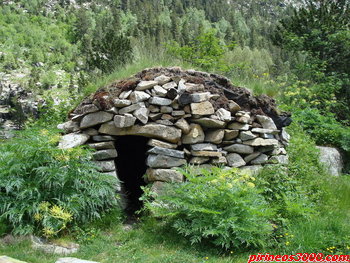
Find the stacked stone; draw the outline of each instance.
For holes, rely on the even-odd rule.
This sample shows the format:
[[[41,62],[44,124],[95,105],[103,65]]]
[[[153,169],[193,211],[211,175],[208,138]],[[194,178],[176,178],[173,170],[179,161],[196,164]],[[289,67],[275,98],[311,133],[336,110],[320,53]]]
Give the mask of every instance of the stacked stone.
[[[231,167],[246,167],[255,169],[267,164],[285,164],[289,160],[284,147],[288,142],[289,136],[284,129],[278,130],[274,122],[270,117],[263,115],[256,115],[252,116],[250,112],[242,110],[239,104],[230,99],[225,107],[218,107],[216,101],[220,100],[221,96],[210,92],[203,84],[196,84],[177,76],[169,76],[162,74],[151,80],[139,80],[135,88],[121,91],[116,98],[107,92],[98,95],[103,98],[81,106],[73,112],[71,120],[59,127],[71,134],[66,134],[60,144],[61,148],[74,147],[78,145],[87,144],[97,150],[93,156],[103,172],[110,173],[116,176],[116,168],[113,160],[118,156],[113,142],[118,136],[131,135],[149,137],[146,165],[149,167],[147,173],[149,182],[183,182],[183,177],[175,168],[186,164],[201,165],[219,165]],[[109,102],[102,108],[101,100]]]

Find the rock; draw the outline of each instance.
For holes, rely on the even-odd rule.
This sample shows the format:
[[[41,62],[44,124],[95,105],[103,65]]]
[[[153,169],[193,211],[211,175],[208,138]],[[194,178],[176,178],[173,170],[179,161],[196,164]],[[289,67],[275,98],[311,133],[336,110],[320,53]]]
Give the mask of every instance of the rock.
[[[5,256],[0,256],[0,263],[27,263],[23,261],[22,261],[12,258]]]
[[[131,93],[129,99],[130,99],[132,103],[137,103],[148,100],[151,96],[145,92],[141,91],[135,91]]]
[[[192,101],[193,103],[197,103],[201,102],[208,101],[211,95],[211,93],[209,92],[205,92],[203,93],[197,93],[191,94]]]
[[[159,107],[158,107],[154,105],[149,105],[148,108],[150,111],[150,112],[155,113],[159,113],[160,111]]]
[[[155,81],[159,84],[157,85],[163,85],[171,81],[171,78],[167,76],[163,75],[161,75],[157,77],[153,80]]]
[[[220,144],[222,142],[225,133],[223,129],[219,130],[215,130],[209,131],[205,133],[205,142],[213,143],[216,144]]]
[[[230,130],[226,129],[225,132],[224,139],[225,141],[229,141],[238,137],[239,133],[239,130]]]
[[[151,190],[151,192],[156,193],[158,195],[162,195],[164,192],[168,184],[169,183],[159,181],[155,181],[152,185]]]
[[[208,157],[195,157],[191,158],[191,159],[189,163],[191,164],[198,165],[203,164],[209,161],[211,159]]]
[[[190,130],[188,134],[184,134],[182,138],[182,143],[185,144],[194,144],[204,142],[205,135],[200,125],[196,124],[190,124]]]
[[[130,105],[119,110],[119,114],[122,115],[126,113],[131,113],[143,107],[145,107],[145,104],[142,102],[139,103]]]
[[[198,157],[214,157],[218,158],[222,156],[222,153],[221,152],[209,151],[193,151],[192,149],[191,153],[193,156]]]
[[[231,100],[229,102],[229,108],[231,113],[235,113],[241,110],[241,107],[235,102]]]
[[[118,109],[115,107],[113,107],[105,111],[109,112],[107,113],[118,114],[119,113]]]
[[[177,145],[176,144],[172,144],[158,140],[154,139],[150,139],[152,140],[149,140],[148,144],[149,146],[158,147],[166,148],[171,149],[176,149],[177,147]]]
[[[107,134],[119,136],[128,135],[135,135],[148,137],[162,140],[173,143],[177,143],[181,138],[182,133],[180,129],[159,124],[150,123],[143,126],[137,125],[127,128],[119,128],[115,127],[114,122],[109,122],[104,124],[100,127],[99,132],[103,134]]]
[[[278,140],[274,139],[269,139],[257,138],[255,139],[242,142],[247,145],[254,146],[266,146],[273,145],[278,146]]]
[[[330,147],[316,146],[318,147],[316,148],[320,150],[320,162],[324,164],[329,173],[334,176],[338,176],[342,174],[341,173],[344,167],[344,165],[342,157],[338,149]]]
[[[283,148],[276,148],[272,151],[271,155],[287,155],[287,151]]]
[[[191,113],[197,115],[210,115],[214,113],[214,109],[212,104],[208,101],[203,101],[205,102],[197,103],[191,103]]]
[[[158,84],[158,82],[156,81],[141,81],[137,86],[135,90],[137,91],[141,91],[153,88],[154,86]]]
[[[54,263],[98,263],[100,262],[92,261],[82,260],[77,258],[67,257],[65,258],[60,258]]]
[[[181,172],[171,169],[153,169],[149,168],[146,172],[147,177],[150,182],[156,181],[160,181],[172,183],[179,183],[183,182],[184,178],[184,177]]]
[[[287,132],[285,128],[282,128],[281,137],[282,141],[283,141],[288,143],[290,140],[290,136]]]
[[[258,147],[258,151],[262,153],[271,152],[278,146],[273,145],[269,145],[267,146]]]
[[[256,134],[255,136],[251,131],[242,131],[240,134],[239,138],[243,141],[250,140],[257,138]]]
[[[263,166],[259,165],[253,165],[251,166],[247,166],[240,168],[242,172],[247,173],[250,175],[255,175],[259,173],[263,168]]]
[[[237,153],[244,154],[252,154],[254,152],[254,148],[250,146],[242,144],[234,144],[229,146],[228,146],[224,148],[225,151]]]
[[[247,164],[248,163],[253,160],[260,156],[261,154],[261,152],[255,152],[245,157],[244,160]]]
[[[111,161],[95,161],[95,164],[98,166],[100,171],[103,172],[108,172],[115,171],[116,169],[114,160],[109,160]]]
[[[99,109],[96,105],[92,104],[88,104],[83,106],[77,111],[74,111],[74,113],[81,115],[85,115],[91,113],[93,113],[99,111]]]
[[[229,130],[230,129],[235,130],[239,130],[248,131],[250,127],[250,125],[236,122],[234,122],[228,125]]]
[[[65,246],[58,245],[53,243],[49,243],[38,237],[32,236],[31,235],[32,248],[38,250],[40,250],[46,253],[53,254],[61,254],[66,255],[70,254],[75,253],[79,250],[79,245],[74,243],[70,243]]]
[[[251,164],[255,165],[259,165],[264,164],[268,161],[268,156],[266,154],[262,154],[258,156],[258,157],[251,161]]]
[[[115,115],[114,118],[114,123],[117,128],[123,128],[130,127],[134,125],[137,119],[130,114],[126,114],[124,115]]]
[[[180,117],[183,117],[186,113],[184,111],[180,110],[175,110],[177,111],[174,111],[171,113],[173,117],[178,117],[176,118]]]
[[[172,113],[173,112],[173,108],[169,106],[161,106],[160,112],[163,113]]]
[[[199,144],[193,144],[189,147],[191,147],[191,150],[198,151],[217,151],[218,149],[218,147],[216,145],[207,143],[201,143]]]
[[[278,130],[266,129],[258,128],[254,128],[251,130],[253,133],[268,134],[278,134],[279,131]]]
[[[98,136],[93,136],[93,140],[97,142],[103,142],[112,141],[116,141],[114,140],[116,139],[111,136],[106,136],[96,135]]]
[[[70,133],[75,132],[79,130],[79,125],[77,123],[70,120],[71,121],[64,122],[66,123],[59,124],[57,125],[57,129],[63,130],[67,133]]]
[[[286,155],[275,155],[277,156],[273,156],[269,159],[268,163],[277,164],[288,164],[288,156]]]
[[[167,106],[171,104],[172,102],[172,100],[164,98],[158,97],[152,97],[149,99],[149,103],[155,105],[163,106]]]
[[[176,150],[167,148],[164,148],[156,146],[146,152],[148,153],[162,155],[178,158],[185,158],[185,155],[183,151]]]
[[[149,115],[149,110],[146,108],[142,107],[142,108],[135,110],[133,114],[136,118],[144,124],[147,124]]]
[[[157,120],[156,123],[162,125],[169,126],[173,126],[174,124],[169,120]]]
[[[227,122],[231,121],[231,113],[228,111],[222,108],[218,109],[216,112],[216,116],[218,116],[219,120]]]
[[[168,90],[173,88],[177,88],[177,84],[174,82],[170,82],[163,85],[164,90],[165,89]]]
[[[264,139],[273,139],[276,137],[272,134],[260,134],[260,137]]]
[[[185,85],[185,90],[188,92],[197,92],[204,91],[205,89],[203,84],[187,83],[183,84]]]
[[[256,115],[256,118],[260,124],[261,124],[264,129],[268,129],[277,130],[277,128],[273,120],[269,117],[261,115]]]
[[[186,120],[184,119],[180,119],[176,122],[175,123],[175,127],[179,128],[180,129],[181,129],[184,134],[188,134],[190,131],[190,126]]]
[[[156,86],[153,88],[155,95],[162,97],[166,97],[167,93],[167,90],[162,87],[157,85],[158,86]]]
[[[162,113],[150,113],[149,116],[149,118],[153,121],[159,120],[162,116]]]
[[[88,128],[88,129],[83,130],[83,133],[89,135],[89,136],[93,136],[98,135],[98,131],[97,130],[92,128]]]
[[[185,159],[181,159],[168,156],[160,155],[154,155],[152,154],[148,156],[146,163],[149,167],[154,168],[169,168],[181,166],[186,164],[186,160]]]
[[[218,158],[216,158],[211,160],[211,164],[218,165],[227,165],[228,161],[227,161],[226,157],[222,156]]]
[[[103,149],[105,150],[100,150],[96,152],[93,153],[93,158],[96,160],[103,160],[115,158],[118,156],[117,153],[118,152],[114,149]]]
[[[118,108],[122,108],[130,105],[133,103],[129,100],[123,99],[116,99],[113,101],[114,106]]]
[[[177,97],[178,93],[176,89],[174,88],[170,88],[167,92],[166,97],[172,100],[173,100]]]
[[[247,124],[248,124],[250,120],[250,116],[239,116],[241,117],[236,117],[236,118],[235,120],[240,123]]]
[[[182,106],[188,105],[192,103],[193,101],[192,102],[192,98],[191,94],[187,93],[184,93],[180,95],[178,99],[179,104]]]
[[[131,90],[127,91],[123,91],[119,96],[120,99],[127,99],[131,93],[133,91]]]
[[[235,168],[244,166],[245,164],[246,166],[246,163],[240,155],[236,153],[230,153],[232,154],[228,154],[226,158],[229,166],[231,167],[235,167]]]
[[[192,119],[191,121],[195,123],[199,124],[203,127],[208,128],[224,128],[226,124],[225,123],[224,121],[217,120],[210,118],[201,118],[199,119]]]
[[[68,134],[61,137],[58,147],[58,148],[63,149],[67,149],[72,148],[83,145],[84,144],[89,140],[90,136],[86,134],[80,134],[70,133],[72,134]]]
[[[110,121],[113,117],[114,115],[110,113],[101,111],[93,113],[91,113],[84,116],[80,124],[80,128],[83,129],[87,128],[100,124]]]
[[[111,141],[107,142],[103,142],[99,143],[88,144],[91,148],[96,150],[109,149],[115,149],[114,143]]]

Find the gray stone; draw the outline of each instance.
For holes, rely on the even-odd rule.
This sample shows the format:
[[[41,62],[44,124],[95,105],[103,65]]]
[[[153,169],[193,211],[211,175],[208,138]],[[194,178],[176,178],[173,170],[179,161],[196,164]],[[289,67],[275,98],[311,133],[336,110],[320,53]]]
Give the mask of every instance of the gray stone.
[[[177,171],[173,169],[153,169],[149,168],[146,172],[147,177],[149,182],[160,181],[172,183],[179,183],[183,182],[184,178],[184,177],[181,172]]]
[[[148,153],[162,155],[178,158],[185,158],[185,155],[183,151],[176,150],[167,148],[164,148],[156,146],[146,152]]]
[[[224,128],[226,124],[224,123],[226,122],[210,118],[201,118],[199,119],[192,119],[191,121],[195,123],[199,124],[203,127],[208,128]]]
[[[257,138],[259,136],[254,135],[251,131],[242,131],[240,134],[239,138],[243,141],[250,140]]]
[[[93,153],[93,158],[96,160],[105,160],[115,158],[118,156],[117,153],[118,152],[114,149],[103,149],[105,150],[100,150],[96,152]]]
[[[203,93],[197,93],[191,94],[192,101],[193,103],[197,103],[209,100],[209,99],[211,95],[211,93],[209,92],[205,92]]]
[[[264,164],[268,161],[268,156],[266,154],[262,154],[258,156],[258,157],[251,161],[251,164],[255,165],[259,165]]]
[[[197,103],[192,103],[190,104],[191,108],[191,113],[197,115],[210,115],[214,113],[214,109],[212,104],[208,101],[203,101],[205,102]]]
[[[149,99],[149,103],[154,105],[165,106],[169,106],[172,102],[172,100],[166,98],[156,97],[152,97]]]
[[[100,263],[95,261],[82,260],[77,258],[67,257],[65,258],[60,258],[54,263]]]
[[[181,138],[182,133],[180,129],[159,124],[150,123],[143,126],[137,125],[127,128],[119,128],[115,127],[114,122],[110,122],[102,125],[98,132],[103,134],[107,134],[119,136],[128,135],[135,135],[149,137],[162,140],[173,143],[177,143]]]
[[[275,145],[270,145],[266,146],[258,147],[258,151],[262,153],[271,152],[278,146]]]
[[[260,124],[261,124],[264,129],[268,129],[277,130],[277,128],[273,120],[269,117],[261,115],[257,115],[256,118]]]
[[[89,113],[93,113],[99,111],[99,109],[96,105],[92,104],[89,104],[82,106],[79,112],[79,114],[83,114],[84,115]]]
[[[248,131],[250,127],[250,125],[236,122],[234,122],[228,125],[229,130],[230,129],[235,130],[239,130]]]
[[[203,164],[209,161],[211,159],[208,157],[192,157],[189,163],[191,164],[198,165]]]
[[[89,135],[85,134],[78,134],[72,133],[70,134],[64,135],[60,140],[58,147],[58,148],[62,149],[66,149],[73,148],[79,146],[80,146],[86,143],[90,137]]]
[[[205,135],[200,125],[196,124],[190,124],[190,130],[188,134],[184,134],[182,138],[182,143],[185,144],[194,144],[204,142],[205,136]]]
[[[161,125],[170,126],[174,126],[174,124],[169,120],[157,120],[156,123]]]
[[[137,91],[141,91],[153,88],[154,86],[158,84],[158,82],[156,81],[141,81],[137,86],[135,90]]]
[[[150,119],[154,121],[158,120],[162,117],[162,113],[150,113],[149,116]]]
[[[241,110],[241,107],[235,102],[231,100],[229,102],[229,108],[231,112],[231,113],[235,113]]]
[[[224,121],[226,122],[231,121],[231,113],[228,111],[222,108],[218,109],[216,112],[216,116],[218,116],[219,120]]]
[[[245,166],[241,168],[240,168],[242,172],[247,173],[250,175],[255,175],[259,173],[263,168],[263,166],[259,165],[254,165],[250,166]]]
[[[282,127],[281,138],[282,140],[286,142],[289,142],[290,140],[290,136],[284,127],[283,129]]]
[[[176,82],[170,82],[163,85],[164,90],[165,89],[168,90],[172,88],[177,88],[177,86]]]
[[[244,160],[247,164],[248,163],[253,160],[257,158],[257,157],[261,155],[261,152],[255,152],[245,157]]]
[[[95,161],[95,164],[98,166],[100,171],[102,172],[106,172],[115,171],[116,169],[114,160],[111,160],[107,161]]]
[[[177,117],[183,117],[186,113],[184,111],[180,110],[175,110],[177,111],[173,111],[172,114],[171,112],[172,116]]]
[[[171,149],[176,149],[177,147],[177,145],[176,144],[172,144],[158,140],[154,139],[150,139],[148,143],[149,146],[158,147],[166,148]]]
[[[130,105],[133,103],[129,100],[123,99],[115,99],[113,102],[114,106],[118,108],[122,108]]]
[[[98,135],[98,131],[96,129],[92,128],[89,128],[84,130],[81,132],[90,136],[93,136]]]
[[[153,154],[148,156],[146,163],[149,167],[154,168],[169,168],[181,166],[186,164],[186,160],[185,159],[181,159],[168,156],[160,155],[153,155]]]
[[[269,160],[268,162],[274,164],[288,164],[288,156],[286,155],[275,155],[277,156],[272,156]]]
[[[239,130],[230,130],[226,129],[225,132],[224,139],[225,141],[229,141],[234,139],[237,138],[239,134]]]
[[[166,97],[172,100],[173,100],[177,97],[178,93],[177,89],[173,88],[172,88],[168,90],[167,91]]]
[[[193,156],[198,157],[211,157],[218,158],[222,156],[222,153],[221,152],[211,151],[193,151],[192,149],[191,153]]]
[[[220,144],[222,142],[225,133],[223,129],[219,130],[217,130],[207,131],[205,134],[205,142],[213,143],[216,144]]]
[[[247,124],[248,124],[250,120],[250,116],[239,116],[241,117],[236,117],[236,118],[235,120],[240,123]]]
[[[211,160],[211,164],[218,165],[227,165],[228,163],[227,159],[225,158],[227,157],[221,156],[218,158],[216,158]]]
[[[114,142],[110,141],[106,142],[104,142],[88,144],[88,146],[92,148],[93,149],[97,150],[108,149],[115,149]]]
[[[152,184],[151,191],[151,192],[156,193],[154,194],[160,195],[164,194],[164,192],[168,184],[167,182],[156,181]]]
[[[141,91],[135,91],[131,93],[129,99],[130,99],[132,103],[136,103],[148,100],[150,97],[150,95],[145,92]]]
[[[100,124],[110,121],[113,117],[114,115],[110,113],[101,111],[93,113],[91,113],[84,116],[80,124],[80,128],[83,129],[87,128]]]
[[[22,261],[12,258],[5,256],[0,256],[0,263],[27,263],[23,261]]]
[[[189,147],[191,147],[191,150],[198,151],[217,151],[218,149],[218,147],[216,145],[207,143],[201,143],[199,144],[193,144]]]
[[[78,126],[77,122],[74,122],[70,120],[71,121],[64,122],[66,123],[58,124],[57,127],[58,129],[63,130],[67,133],[70,133],[75,132],[79,130],[79,124]]]
[[[104,142],[111,141],[115,141],[115,138],[111,137],[113,136],[108,136],[96,135],[98,136],[93,136],[93,140],[97,142]],[[111,121],[110,123],[112,123]]]
[[[139,109],[146,106],[145,105],[143,102],[139,102],[141,103],[133,104],[131,105],[123,108],[119,110],[119,114],[123,115],[123,114],[127,113],[131,113],[138,109]]]
[[[175,126],[182,130],[182,131],[184,134],[188,134],[190,131],[190,126],[186,120],[182,118],[183,119],[179,119],[175,124]]]
[[[255,139],[242,142],[247,145],[254,146],[266,146],[273,145],[278,146],[278,140],[274,139],[269,139],[257,138]]]
[[[118,109],[115,107],[113,107],[105,111],[109,112],[107,113],[118,114],[119,113]]]
[[[186,91],[191,92],[197,92],[204,91],[205,89],[204,85],[202,84],[186,83],[184,84],[186,88],[185,89]]]
[[[251,130],[253,133],[268,134],[278,134],[279,131],[277,130],[268,129],[258,128],[254,128]]]
[[[317,147],[320,151],[320,162],[324,164],[326,169],[330,174],[334,176],[338,176],[342,174],[341,173],[344,167],[344,165],[342,157],[338,149],[330,147],[326,147],[318,146]]]
[[[260,137],[264,139],[275,139],[275,136],[272,134],[268,134],[262,133],[264,134],[260,134]]]
[[[229,146],[228,146],[224,148],[225,151],[237,153],[244,154],[252,154],[254,152],[254,148],[250,146],[241,144],[234,144]]]
[[[31,237],[32,248],[38,250],[51,254],[61,254],[66,255],[78,252],[79,246],[79,245],[74,243],[70,243],[65,246],[62,246],[54,243],[50,243],[45,240],[38,237],[32,236]]]
[[[160,112],[163,113],[172,113],[173,112],[173,108],[169,106],[161,106]]]
[[[287,153],[287,151],[283,148],[276,148],[272,151],[271,155],[286,155]]]
[[[136,118],[129,114],[124,114],[126,115],[115,115],[114,118],[114,123],[117,128],[124,128],[133,126],[135,124]]]
[[[154,86],[153,90],[155,95],[162,97],[165,97],[167,93],[167,90],[162,87],[158,85]]]
[[[131,93],[133,91],[131,90],[127,91],[123,91],[119,96],[120,99],[127,99]]]
[[[149,110],[146,108],[142,107],[142,108],[135,110],[133,114],[136,118],[144,124],[146,124],[148,121],[149,114]]]
[[[236,167],[234,168],[245,166],[246,164],[246,163],[240,155],[236,153],[230,153],[232,154],[228,154],[226,158],[229,166],[232,167]]]
[[[163,75],[161,75],[157,77],[153,80],[155,81],[159,84],[157,85],[163,85],[171,81],[171,78],[167,76]]]
[[[159,107],[158,107],[154,105],[149,105],[148,108],[150,111],[150,112],[155,113],[159,113],[160,111]]]

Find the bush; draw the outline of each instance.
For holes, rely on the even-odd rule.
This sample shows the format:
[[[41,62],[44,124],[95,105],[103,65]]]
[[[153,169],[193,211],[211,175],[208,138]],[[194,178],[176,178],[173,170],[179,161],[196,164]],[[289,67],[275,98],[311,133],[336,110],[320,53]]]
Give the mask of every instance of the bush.
[[[180,234],[190,238],[191,243],[197,243],[203,240],[209,241],[215,245],[225,248],[260,247],[264,246],[272,231],[272,226],[269,220],[273,214],[272,210],[268,206],[263,197],[260,195],[253,182],[255,178],[239,173],[237,169],[225,170],[215,167],[210,170],[201,170],[202,176],[197,176],[195,169],[189,168],[186,170],[181,170],[188,180],[182,184],[172,184],[163,192],[167,194],[156,195],[147,189],[144,198],[145,200],[145,208],[155,216],[160,217],[168,222]]]
[[[91,161],[91,154],[82,148],[63,150],[57,148],[57,142],[60,136],[48,130],[40,130],[34,129],[21,132],[18,137],[0,144],[0,167],[3,167],[0,171],[0,221],[5,220],[15,234],[26,234],[35,232],[49,236],[54,236],[67,227],[77,224],[84,223],[100,217],[103,212],[116,205],[115,186],[117,180],[108,175],[97,172],[95,165]]]

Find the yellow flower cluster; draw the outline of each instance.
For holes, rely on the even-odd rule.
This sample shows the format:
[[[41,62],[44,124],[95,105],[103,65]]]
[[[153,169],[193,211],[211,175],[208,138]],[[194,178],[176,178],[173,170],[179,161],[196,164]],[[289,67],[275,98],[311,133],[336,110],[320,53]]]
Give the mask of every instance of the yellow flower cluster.
[[[326,248],[327,251],[332,254],[335,252],[333,251],[337,248],[334,246]]]

